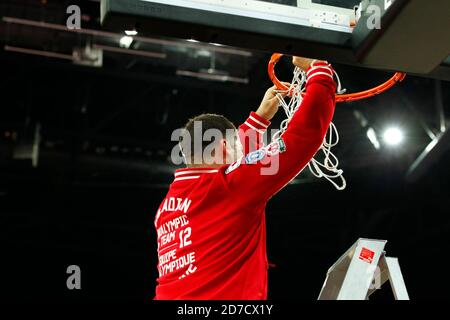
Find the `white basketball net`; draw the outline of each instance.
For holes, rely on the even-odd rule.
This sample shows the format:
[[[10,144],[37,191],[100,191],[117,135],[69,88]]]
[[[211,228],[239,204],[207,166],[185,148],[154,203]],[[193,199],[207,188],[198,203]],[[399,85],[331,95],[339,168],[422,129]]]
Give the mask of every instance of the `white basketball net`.
[[[346,185],[346,181],[343,176],[343,170],[338,168],[339,162],[336,156],[331,152],[331,148],[337,145],[339,141],[339,136],[335,125],[331,123],[323,142],[321,146],[315,155],[308,164],[308,167],[312,174],[318,178],[324,178],[330,182],[339,190],[345,189]],[[286,91],[278,91],[277,97],[287,116],[282,122],[280,126],[280,130],[275,133],[273,137],[273,140],[281,137],[286,130],[295,112],[301,107],[302,99],[302,94],[305,90],[306,80],[306,72],[296,67],[293,74],[293,79],[287,92],[292,92],[291,98],[285,98],[280,94]],[[336,72],[334,72],[337,80],[337,91],[340,95],[346,91],[341,88],[340,80]]]

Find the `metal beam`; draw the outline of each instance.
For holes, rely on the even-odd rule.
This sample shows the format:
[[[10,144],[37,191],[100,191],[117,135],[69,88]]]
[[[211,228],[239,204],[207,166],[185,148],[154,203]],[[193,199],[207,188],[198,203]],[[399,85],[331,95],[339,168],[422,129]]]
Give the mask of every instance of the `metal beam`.
[[[438,161],[442,154],[450,148],[450,134],[449,130],[446,130],[446,122],[443,103],[441,82],[439,80],[435,80],[434,86],[435,102],[438,117],[439,133],[435,137],[428,145],[418,158],[416,159],[410,167],[407,174],[407,180],[411,182],[416,180],[423,176],[426,172],[434,163]]]
[[[175,76],[175,70],[173,75],[165,75],[139,71],[133,72],[124,72],[125,70],[121,68],[107,69],[109,68],[81,68],[72,64],[60,63],[56,60],[51,62],[45,60],[39,61],[39,65],[30,60],[30,65],[34,68],[40,68],[44,66],[51,69],[57,67],[71,72],[75,72],[81,74],[96,76],[102,76],[120,79],[122,81],[126,80],[137,81],[145,81],[163,86],[176,88],[180,87],[195,90],[207,90],[224,93],[235,94],[240,87],[233,83],[226,83],[206,81],[199,79]],[[247,98],[258,98],[260,89],[256,84],[249,83],[245,90],[240,91],[239,96]],[[0,51],[0,61],[4,61],[14,63],[18,63],[18,56],[12,56]],[[25,56],[22,61],[27,61]],[[253,89],[257,89],[256,93]]]
[[[440,158],[444,152],[450,149],[450,131],[446,130],[445,132],[441,133],[433,140],[429,143],[425,149],[420,155],[412,164],[408,170],[406,178],[408,182],[414,182],[421,178],[422,176],[426,174],[430,167],[432,167]]]
[[[2,21],[8,24],[18,25],[44,29],[54,30],[62,32],[80,34],[97,38],[103,37],[113,39],[120,39],[124,34],[122,29],[118,29],[121,33],[108,32],[100,30],[83,28],[79,29],[69,29],[64,25],[32,20],[13,17],[8,17],[2,17]],[[182,46],[185,48],[189,48],[199,50],[206,50],[219,53],[249,57],[253,56],[251,52],[234,48],[230,48],[222,46],[216,46],[194,42],[183,42],[175,40],[151,38],[138,35],[139,36],[133,36],[133,40],[147,44],[166,46],[172,46],[177,47]],[[2,35],[2,30],[0,27],[0,35]]]
[[[434,88],[435,96],[435,101],[438,117],[438,123],[440,132],[445,132],[446,130],[446,121],[445,117],[443,101],[442,92],[442,86],[441,81],[437,80],[435,80],[434,84],[435,84]]]

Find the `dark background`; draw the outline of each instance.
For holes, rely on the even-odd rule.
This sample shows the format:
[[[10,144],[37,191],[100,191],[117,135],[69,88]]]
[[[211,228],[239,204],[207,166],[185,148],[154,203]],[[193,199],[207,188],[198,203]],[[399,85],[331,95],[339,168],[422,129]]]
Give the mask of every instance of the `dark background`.
[[[125,299],[145,301],[152,300],[157,273],[156,236],[153,226],[154,214],[172,179],[173,166],[168,159],[173,146],[169,135],[190,117],[203,112],[224,114],[238,125],[251,111],[256,109],[265,90],[270,84],[265,73],[269,53],[253,52],[248,56],[215,52],[213,47],[185,48],[183,40],[164,46],[134,42],[132,49],[163,52],[168,56],[162,60],[105,52],[102,68],[75,65],[68,61],[4,51],[4,45],[70,54],[73,47],[92,42],[118,46],[118,39],[75,35],[66,32],[13,25],[1,21],[0,80],[0,199],[1,295],[12,299]],[[270,201],[267,210],[268,254],[273,267],[269,271],[269,298],[316,300],[328,269],[340,255],[360,237],[387,239],[387,255],[398,257],[411,299],[448,299],[449,280],[445,267],[449,250],[450,220],[449,151],[446,145],[438,144],[442,155],[419,176],[407,180],[407,172],[413,162],[431,141],[430,134],[438,134],[440,102],[446,116],[449,110],[449,83],[418,77],[407,77],[405,81],[383,95],[356,103],[338,105],[334,121],[342,137],[336,151],[348,183],[346,191],[336,191],[328,182],[311,177],[307,170]],[[64,24],[65,10],[70,1],[1,1],[1,15]],[[350,91],[367,88],[389,77],[389,73],[335,65],[345,85]],[[210,67],[212,56],[216,59],[216,68],[235,76],[248,79],[248,84],[209,81],[177,76],[175,71],[181,68],[195,71]],[[405,142],[398,147],[390,148],[382,143],[381,133],[388,125],[398,125],[405,131]],[[98,29],[98,1],[79,2],[84,14],[83,28]],[[66,287],[66,267],[79,264],[82,274],[82,290],[70,292]],[[38,163],[34,168],[30,159],[18,159],[17,150],[32,146],[38,126],[40,134]],[[382,146],[377,151],[366,137],[367,126],[361,126],[361,114],[378,135]],[[287,59],[278,66],[280,78],[289,79],[292,68]],[[386,287],[373,297],[382,300],[393,299],[390,291]],[[325,3],[351,8],[357,1],[321,1]],[[273,121],[275,128],[282,118],[281,112]]]

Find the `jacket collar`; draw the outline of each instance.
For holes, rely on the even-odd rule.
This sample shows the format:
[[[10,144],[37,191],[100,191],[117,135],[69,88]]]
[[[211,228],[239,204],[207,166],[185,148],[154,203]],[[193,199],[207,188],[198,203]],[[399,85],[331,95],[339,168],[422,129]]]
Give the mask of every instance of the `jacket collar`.
[[[174,174],[175,178],[174,181],[188,180],[192,179],[196,179],[200,177],[200,176],[204,174],[217,173],[219,170],[219,168],[203,167],[196,167],[192,168],[187,168],[177,169]]]

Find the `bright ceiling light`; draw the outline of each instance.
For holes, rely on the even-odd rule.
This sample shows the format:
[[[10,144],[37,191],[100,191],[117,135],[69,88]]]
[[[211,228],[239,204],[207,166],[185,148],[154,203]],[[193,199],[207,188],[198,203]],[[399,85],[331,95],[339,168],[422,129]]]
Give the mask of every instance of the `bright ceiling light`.
[[[135,36],[139,33],[135,30],[126,30],[125,33],[127,36]]]
[[[388,145],[393,146],[399,145],[403,140],[403,133],[399,128],[394,127],[386,129],[383,135],[384,142]]]

